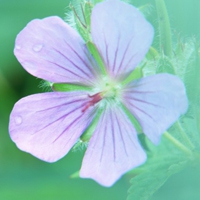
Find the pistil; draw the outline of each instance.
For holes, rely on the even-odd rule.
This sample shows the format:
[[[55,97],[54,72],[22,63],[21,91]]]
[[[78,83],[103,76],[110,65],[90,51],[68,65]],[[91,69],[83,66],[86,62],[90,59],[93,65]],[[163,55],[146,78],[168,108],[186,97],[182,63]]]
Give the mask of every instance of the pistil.
[[[102,100],[103,96],[102,97],[101,93],[97,93],[93,95],[88,95],[90,99],[91,97],[91,99],[82,110],[82,112],[84,112],[91,106],[93,106],[101,100]]]

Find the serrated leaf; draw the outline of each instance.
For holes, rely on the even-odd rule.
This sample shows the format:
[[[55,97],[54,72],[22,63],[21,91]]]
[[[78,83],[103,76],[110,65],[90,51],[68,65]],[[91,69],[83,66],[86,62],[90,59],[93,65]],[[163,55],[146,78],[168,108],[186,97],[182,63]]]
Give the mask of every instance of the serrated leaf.
[[[154,152],[148,153],[148,159],[146,163],[142,166],[138,168],[142,171],[132,179],[131,180],[131,186],[128,192],[129,192],[129,196],[128,196],[127,200],[135,200],[133,199],[142,200],[146,200],[156,192],[167,180],[171,175],[179,171],[184,167],[185,167],[188,162],[190,158],[190,157],[185,154],[178,149],[164,137],[163,137],[161,142],[160,145],[155,148],[150,149]]]

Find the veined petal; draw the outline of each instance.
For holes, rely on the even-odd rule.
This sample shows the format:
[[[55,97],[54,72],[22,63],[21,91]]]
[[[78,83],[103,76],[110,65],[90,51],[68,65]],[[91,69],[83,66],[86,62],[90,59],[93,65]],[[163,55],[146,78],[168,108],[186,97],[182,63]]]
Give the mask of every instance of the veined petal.
[[[142,127],[143,131],[147,136],[154,144],[158,144],[160,139],[160,135],[174,123],[178,119],[180,115],[185,113],[188,106],[188,102],[186,94],[185,88],[181,80],[177,77],[173,75],[165,74],[159,74],[144,78],[134,81],[127,85],[123,95],[123,101],[127,108],[129,109],[139,122]]]
[[[77,32],[61,19],[55,16],[53,17],[49,17],[42,19],[36,19],[31,21],[18,35],[16,39],[14,53],[18,60],[27,71],[31,74],[37,77],[53,82],[61,82],[76,83],[81,82],[84,84],[90,85],[94,80],[96,75],[95,68],[93,61],[90,54],[89,54],[84,42]]]
[[[105,186],[111,186],[117,180],[125,173],[133,168],[142,164],[146,159],[146,155],[144,151],[140,145],[138,140],[136,131],[124,112],[118,107],[113,106],[110,108],[106,108],[101,117],[94,133],[92,137],[89,142],[89,146],[83,159],[82,167],[79,175],[83,178],[91,178],[95,180],[99,183]]]
[[[104,2],[97,4],[94,8],[92,12],[91,21],[91,32],[93,40],[103,59],[105,63],[107,70],[112,77],[121,76],[129,74],[137,65],[144,57],[148,50],[152,42],[153,36],[153,30],[152,26],[148,23],[141,13],[134,7],[121,1],[117,0],[109,0]]]
[[[56,161],[66,155],[71,148],[90,123],[93,117],[94,113],[94,107],[89,108],[83,112],[84,107],[88,104],[88,95],[84,92],[70,92],[66,93],[52,92],[53,93],[48,93],[32,95],[24,98],[18,101],[15,105],[10,116],[9,130],[11,138],[16,144],[18,148],[31,154],[43,160],[48,162],[52,162]]]

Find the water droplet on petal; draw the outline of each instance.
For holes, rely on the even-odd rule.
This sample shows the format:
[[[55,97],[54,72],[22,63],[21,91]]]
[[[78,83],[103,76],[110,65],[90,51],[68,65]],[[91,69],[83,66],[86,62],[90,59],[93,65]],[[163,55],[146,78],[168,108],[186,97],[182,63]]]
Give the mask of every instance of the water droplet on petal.
[[[34,46],[33,45],[33,50],[36,52],[42,51],[40,50],[44,47],[43,46],[42,44],[38,44]]]
[[[16,45],[15,48],[19,50],[20,48],[21,50],[21,46],[20,45]]]
[[[16,116],[15,118],[15,122],[18,126],[19,125],[22,123],[22,117],[20,116]]]

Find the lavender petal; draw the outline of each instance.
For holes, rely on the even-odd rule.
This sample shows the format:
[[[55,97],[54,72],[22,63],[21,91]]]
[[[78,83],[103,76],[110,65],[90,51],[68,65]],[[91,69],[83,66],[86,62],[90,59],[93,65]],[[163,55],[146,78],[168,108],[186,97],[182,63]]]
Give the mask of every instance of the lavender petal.
[[[61,82],[76,83],[81,82],[84,84],[89,85],[93,84],[96,75],[93,67],[88,56],[89,55],[84,42],[77,32],[61,19],[58,17],[54,16],[41,19],[36,19],[31,21],[18,35],[16,39],[14,53],[18,60],[27,71],[31,74],[37,77],[53,82]]]
[[[158,144],[160,139],[161,134],[173,124],[180,116],[180,115],[185,113],[188,107],[188,102],[186,94],[185,88],[181,80],[177,77],[173,75],[165,74],[159,74],[140,79],[132,82],[128,85],[127,85],[125,91],[124,89],[123,101],[126,106],[138,120],[142,127],[143,131],[154,144]]]
[[[144,57],[148,50],[152,42],[154,32],[152,27],[138,10],[138,9],[130,5],[118,0],[109,0],[104,2],[97,4],[94,8],[92,12],[91,21],[91,32],[93,40],[97,47],[105,63],[107,70],[111,76],[125,76],[129,74],[138,64]]]
[[[121,176],[129,170],[133,168],[142,164],[146,159],[146,155],[144,151],[140,145],[137,136],[136,131],[124,112],[122,111],[120,107],[113,107],[107,108],[102,115],[100,119],[96,129],[91,139],[90,140],[88,148],[84,157],[80,173],[81,178],[91,178],[99,183],[104,186],[110,186],[116,182]]]
[[[35,156],[42,160],[49,162],[54,162],[66,155],[71,148],[90,123],[93,117],[92,113],[93,108],[89,108],[84,112],[82,112],[83,108],[87,105],[88,101],[88,95],[84,92],[77,92],[61,93],[51,92],[53,93],[48,93],[32,95],[24,98],[18,101],[15,105],[11,113],[10,118],[9,130],[11,138],[16,144],[18,148]]]

